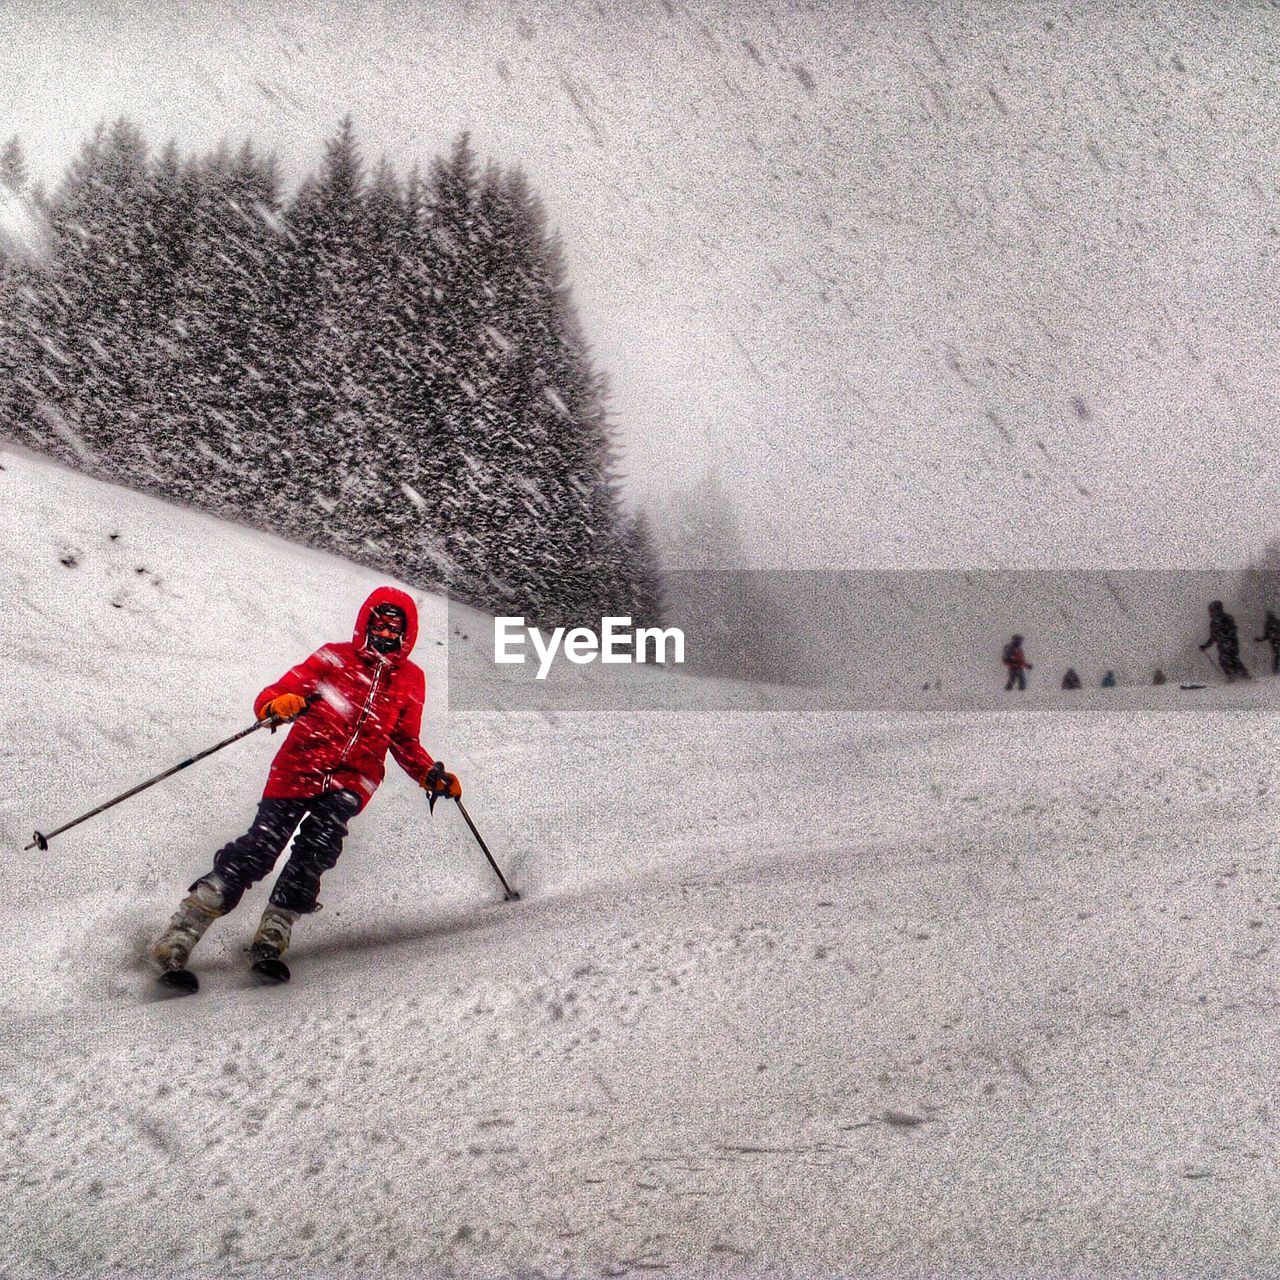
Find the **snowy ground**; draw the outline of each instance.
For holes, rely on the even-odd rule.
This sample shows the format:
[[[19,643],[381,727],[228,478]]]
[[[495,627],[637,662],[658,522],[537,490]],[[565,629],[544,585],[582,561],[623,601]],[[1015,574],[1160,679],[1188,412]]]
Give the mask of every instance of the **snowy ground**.
[[[34,825],[50,825],[246,722],[256,688],[322,640],[343,635],[374,574],[5,453],[0,459],[0,615],[6,658],[0,811],[0,1275],[9,1276],[829,1275],[1241,1275],[1280,1270],[1274,1051],[1277,1029],[1274,685],[1193,694],[1145,689],[958,712],[444,713],[444,608],[429,597],[420,652],[434,686],[426,743],[463,774],[471,808],[527,897],[506,906],[453,812],[428,819],[419,793],[393,770],[325,885],[326,911],[299,926],[291,987],[267,991],[246,984],[242,956],[264,889],[208,936],[194,1000],[152,1003],[137,953],[191,878],[249,817],[273,744],[259,735],[55,843],[47,854],[20,851]]]

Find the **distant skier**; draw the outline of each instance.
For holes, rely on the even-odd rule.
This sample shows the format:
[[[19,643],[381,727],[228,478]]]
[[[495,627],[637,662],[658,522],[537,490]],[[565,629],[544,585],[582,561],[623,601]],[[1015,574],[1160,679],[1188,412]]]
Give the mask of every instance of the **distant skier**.
[[[363,808],[383,778],[387,750],[412,779],[434,796],[460,797],[458,777],[443,770],[419,742],[425,687],[423,671],[408,659],[419,633],[416,605],[406,593],[386,586],[375,590],[360,607],[351,642],[327,644],[258,695],[253,706],[259,719],[274,716],[295,722],[271,767],[251,829],[216,852],[212,868],[193,883],[166,930],[150,950],[150,960],[162,975],[185,970],[192,950],[214,920],[234,909],[248,887],[268,874],[297,829],[290,857],[275,883],[250,951],[257,973],[272,980],[286,981],[289,973],[279,961],[289,945],[292,926],[300,915],[316,911],[321,875],[336,865],[351,818]],[[171,983],[193,991],[196,982],[187,974],[187,983]]]
[[[1167,683],[1167,677],[1161,668],[1157,668],[1153,673],[1152,682],[1153,686],[1161,686]]]
[[[1269,642],[1272,652],[1272,675],[1280,673],[1280,620],[1273,611],[1267,610],[1263,634],[1255,639],[1255,643]]]
[[[1068,668],[1063,677],[1061,686],[1063,690],[1078,690],[1082,688],[1082,683],[1080,677],[1074,668]]]
[[[1015,634],[1002,650],[1002,661],[1009,673],[1005,691],[1011,691],[1016,685],[1019,690],[1026,691],[1026,672],[1034,668],[1026,659],[1023,649],[1023,636]]]
[[[1251,678],[1239,656],[1239,644],[1237,624],[1225,610],[1221,601],[1214,600],[1208,607],[1211,629],[1210,638],[1198,647],[1203,652],[1213,645],[1217,646],[1219,664],[1228,681]]]
[[[1117,678],[1114,670],[1108,670],[1104,675],[1100,684],[1101,688],[1109,689],[1117,687]]]

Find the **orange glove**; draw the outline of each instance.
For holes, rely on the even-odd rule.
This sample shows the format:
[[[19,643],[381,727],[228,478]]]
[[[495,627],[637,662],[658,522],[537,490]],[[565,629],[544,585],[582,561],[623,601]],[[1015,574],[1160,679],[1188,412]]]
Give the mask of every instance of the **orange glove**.
[[[436,761],[421,783],[422,787],[426,790],[433,809],[435,800],[441,798],[460,799],[462,794],[461,784],[457,776],[446,771],[441,761]]]
[[[282,720],[291,720],[307,708],[307,700],[300,696],[289,692],[275,698],[266,704],[263,708],[260,719],[266,719],[272,717]]]

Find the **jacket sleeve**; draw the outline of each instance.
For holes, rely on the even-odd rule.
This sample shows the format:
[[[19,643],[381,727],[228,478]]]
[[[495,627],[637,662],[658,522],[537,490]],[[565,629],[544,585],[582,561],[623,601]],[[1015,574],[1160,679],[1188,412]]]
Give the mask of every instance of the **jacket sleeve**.
[[[397,763],[418,785],[422,784],[435,761],[420,742],[421,724],[425,695],[425,677],[418,671],[408,697],[400,712],[390,740],[390,752]]]
[[[262,690],[254,701],[255,717],[261,718],[266,704],[282,694],[291,693],[304,697],[314,692],[319,682],[330,666],[327,650],[322,648],[291,669],[278,681]]]

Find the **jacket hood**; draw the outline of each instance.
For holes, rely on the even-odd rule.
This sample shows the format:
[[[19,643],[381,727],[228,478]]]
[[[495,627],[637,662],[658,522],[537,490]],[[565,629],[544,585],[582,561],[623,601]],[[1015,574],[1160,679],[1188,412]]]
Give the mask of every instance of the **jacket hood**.
[[[404,612],[406,620],[406,630],[399,649],[386,656],[393,661],[407,658],[414,648],[418,635],[418,615],[415,601],[405,592],[394,587],[383,586],[374,590],[363,603],[358,613],[353,633],[353,643],[358,649],[364,646],[366,639],[366,631],[370,616],[374,609],[381,605],[388,604],[396,606]]]

